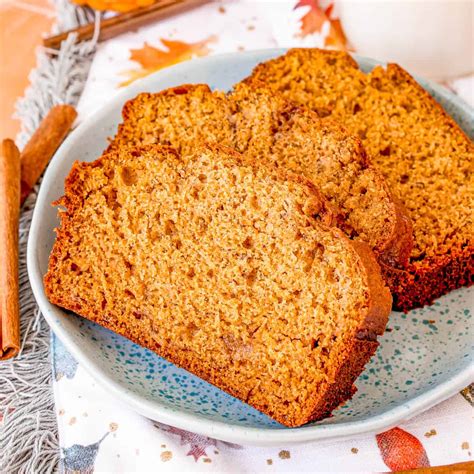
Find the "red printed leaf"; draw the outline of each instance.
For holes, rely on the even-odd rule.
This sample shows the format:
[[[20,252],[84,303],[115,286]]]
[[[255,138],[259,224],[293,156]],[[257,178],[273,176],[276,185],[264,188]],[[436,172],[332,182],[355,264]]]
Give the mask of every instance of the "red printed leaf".
[[[332,3],[328,5],[328,6],[324,12],[328,19],[331,19],[331,14],[334,7],[334,4]]]
[[[301,19],[299,36],[303,38],[314,33],[320,33],[325,23],[329,22],[329,31],[324,40],[324,46],[342,50],[347,50],[347,39],[342,28],[340,20],[336,18],[331,18],[335,4],[332,1],[324,10],[320,4],[320,0],[299,0],[295,6],[295,10],[302,7],[309,7],[309,10],[303,15]]]
[[[411,434],[399,428],[395,428],[380,434],[376,435],[376,440],[384,462],[392,472],[428,467],[430,467],[430,465],[425,449],[419,440]]]

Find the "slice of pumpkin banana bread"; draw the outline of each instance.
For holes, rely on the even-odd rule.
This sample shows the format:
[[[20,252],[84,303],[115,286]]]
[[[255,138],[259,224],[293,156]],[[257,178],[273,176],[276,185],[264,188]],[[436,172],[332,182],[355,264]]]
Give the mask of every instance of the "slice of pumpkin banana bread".
[[[295,426],[324,417],[353,394],[353,383],[378,345],[375,338],[384,331],[391,305],[391,296],[381,277],[380,268],[367,244],[351,241],[338,228],[329,226],[332,217],[319,193],[302,177],[275,172],[241,158],[237,153],[217,146],[199,148],[185,159],[169,148],[153,145],[114,151],[91,163],[75,163],[65,183],[65,196],[59,200],[61,221],[43,285],[50,301],[102,325],[153,351],[257,408],[287,426]]]
[[[307,106],[318,113],[320,117],[329,117],[340,121],[350,132],[360,137],[371,159],[384,175],[395,194],[401,198],[413,222],[414,244],[406,271],[386,268],[396,307],[405,310],[431,303],[436,298],[455,288],[472,284],[474,270],[472,206],[474,199],[474,147],[472,142],[434,99],[404,70],[396,64],[390,64],[385,68],[378,66],[368,74],[363,73],[351,56],[343,52],[314,49],[295,49],[280,57],[257,66],[245,83],[259,87],[263,84],[274,93],[280,93],[289,100]]]
[[[394,268],[402,268],[407,264],[412,245],[411,224],[405,212],[392,195],[383,177],[369,162],[359,139],[349,134],[337,123],[319,119],[315,113],[303,107],[294,106],[281,96],[268,94],[266,89],[240,85],[227,95],[218,91],[212,92],[207,85],[184,85],[153,94],[145,93],[126,103],[123,109],[123,121],[108,150],[112,150],[125,146],[158,143],[172,146],[181,153],[191,154],[200,140],[212,141],[232,147],[257,161],[302,174],[317,186],[331,203],[340,210],[339,225],[351,238],[367,242],[374,250],[382,262]]]

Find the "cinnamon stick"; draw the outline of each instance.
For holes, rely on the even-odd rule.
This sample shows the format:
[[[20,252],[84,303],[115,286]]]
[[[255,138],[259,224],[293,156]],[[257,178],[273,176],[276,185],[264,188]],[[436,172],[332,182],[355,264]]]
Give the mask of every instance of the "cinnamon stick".
[[[116,15],[110,18],[101,21],[100,30],[98,41],[103,41],[127,32],[135,30],[144,25],[161,20],[180,13],[204,3],[209,0],[159,0],[154,4],[128,12]],[[94,36],[95,23],[89,23],[80,27],[69,30],[57,35],[47,37],[43,39],[43,45],[48,48],[55,49],[59,49],[62,42],[72,33],[77,33],[77,42],[89,40]]]
[[[64,139],[69,131],[77,115],[75,109],[69,105],[58,105],[53,107],[42,121],[39,126],[26,145],[21,155],[21,203],[25,202],[24,201],[39,178],[57,149]]]
[[[9,139],[4,139],[1,145],[0,154],[0,327],[0,360],[5,360],[17,355],[20,348],[19,325],[19,294],[18,271],[18,243],[20,196],[20,153],[14,142]]]

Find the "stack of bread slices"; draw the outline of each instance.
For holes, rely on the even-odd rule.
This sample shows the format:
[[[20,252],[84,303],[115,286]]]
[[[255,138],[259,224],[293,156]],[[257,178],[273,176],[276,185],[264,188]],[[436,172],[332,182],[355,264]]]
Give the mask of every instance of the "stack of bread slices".
[[[377,336],[383,334],[392,305],[392,293],[399,308],[406,310],[429,302],[447,290],[468,283],[472,277],[472,233],[467,212],[468,161],[473,158],[473,145],[434,101],[398,65],[376,70],[368,76],[358,70],[348,55],[318,50],[295,50],[257,67],[253,75],[226,93],[210,90],[207,85],[185,85],[153,94],[143,93],[123,106],[123,122],[104,154],[93,163],[75,163],[65,183],[65,194],[59,201],[61,222],[45,279],[45,290],[51,302],[116,331],[243,400],[289,427],[324,418],[354,393],[354,382],[378,346]],[[439,184],[438,178],[453,181],[454,197]],[[415,199],[415,182],[424,184]],[[408,146],[401,137],[410,135]]]

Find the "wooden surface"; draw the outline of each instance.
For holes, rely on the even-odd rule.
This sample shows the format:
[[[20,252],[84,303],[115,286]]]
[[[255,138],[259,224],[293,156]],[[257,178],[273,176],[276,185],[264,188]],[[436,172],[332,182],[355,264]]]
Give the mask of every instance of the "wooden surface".
[[[465,463],[460,463],[442,466],[418,469],[414,470],[406,471],[400,471],[399,474],[406,474],[410,473],[417,474],[449,474],[453,473],[460,474],[469,474],[474,473],[474,462],[463,462]]]
[[[129,12],[120,14],[101,21],[100,32],[98,38],[100,42],[114,37],[126,32],[134,31],[140,27],[153,22],[157,22],[161,20],[188,10],[206,2],[208,0],[160,0],[155,4]],[[75,32],[79,41],[89,40],[93,37],[95,25],[91,23],[81,27],[67,31],[58,35],[48,37],[43,40],[43,45],[48,48],[59,49],[62,41],[64,41],[70,33]]]

